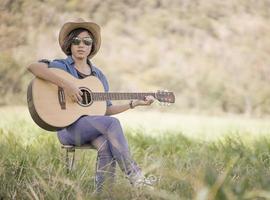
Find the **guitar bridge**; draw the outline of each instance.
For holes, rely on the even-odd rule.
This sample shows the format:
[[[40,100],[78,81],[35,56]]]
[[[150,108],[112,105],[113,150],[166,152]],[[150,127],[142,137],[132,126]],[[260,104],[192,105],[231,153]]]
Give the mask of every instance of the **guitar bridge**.
[[[66,109],[66,103],[65,98],[64,89],[60,87],[58,87],[58,98],[61,109],[64,110]]]

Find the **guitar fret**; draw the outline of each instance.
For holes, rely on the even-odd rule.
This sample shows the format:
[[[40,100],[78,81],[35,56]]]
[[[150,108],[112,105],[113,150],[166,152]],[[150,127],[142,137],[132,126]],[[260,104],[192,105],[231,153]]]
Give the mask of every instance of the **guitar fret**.
[[[138,93],[138,97],[139,99],[143,99],[144,98],[142,93]]]
[[[92,98],[94,101],[98,101],[115,100],[125,100],[136,99],[143,100],[145,96],[151,96],[155,97],[155,93],[119,93],[111,92],[113,93],[107,92],[95,92],[93,93],[92,94]]]

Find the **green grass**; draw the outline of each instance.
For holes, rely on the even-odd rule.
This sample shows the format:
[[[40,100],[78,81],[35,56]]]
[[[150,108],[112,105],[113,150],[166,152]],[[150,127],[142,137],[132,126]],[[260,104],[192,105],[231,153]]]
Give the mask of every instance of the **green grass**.
[[[216,135],[214,140],[208,137],[189,135],[187,130],[193,130],[197,135],[202,124],[195,126],[191,119],[180,116],[181,120],[185,120],[185,124],[181,124],[175,117],[169,119],[171,126],[166,129],[155,115],[153,121],[161,127],[152,129],[143,125],[139,126],[137,117],[129,112],[128,118],[137,122],[133,124],[128,124],[123,120],[124,127],[133,156],[146,173],[155,175],[159,179],[154,190],[140,190],[132,188],[119,170],[116,183],[110,192],[106,192],[99,197],[93,195],[94,187],[94,173],[96,154],[94,150],[78,150],[76,157],[76,169],[70,174],[66,174],[64,163],[64,153],[61,149],[55,134],[41,130],[33,123],[25,108],[2,108],[0,112],[0,196],[5,199],[102,199],[106,198],[113,199],[194,199],[198,200],[209,199],[270,199],[270,181],[270,137],[266,135],[267,127],[264,121],[250,119],[246,126],[238,119],[239,125],[231,126],[232,122],[228,119],[201,118],[196,121],[206,122],[204,131],[211,130],[211,126],[225,133]],[[253,125],[257,129],[247,129]],[[171,125],[173,120],[178,123]],[[227,122],[228,127],[224,127]],[[118,117],[124,118],[124,115]],[[249,135],[247,140],[246,135]]]

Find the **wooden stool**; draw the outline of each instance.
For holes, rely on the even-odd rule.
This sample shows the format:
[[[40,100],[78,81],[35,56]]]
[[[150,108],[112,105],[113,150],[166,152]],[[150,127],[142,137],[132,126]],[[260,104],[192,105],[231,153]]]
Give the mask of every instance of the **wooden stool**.
[[[61,148],[66,150],[65,165],[66,163],[67,173],[68,173],[73,169],[75,158],[75,150],[78,149],[94,149],[94,147],[92,145],[88,144],[86,145],[79,146],[67,145],[62,145]]]

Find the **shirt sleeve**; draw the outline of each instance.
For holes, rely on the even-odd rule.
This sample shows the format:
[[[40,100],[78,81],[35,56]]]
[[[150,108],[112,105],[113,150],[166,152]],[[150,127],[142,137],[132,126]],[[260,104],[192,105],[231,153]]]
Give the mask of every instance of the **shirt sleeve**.
[[[99,78],[103,84],[105,92],[109,92],[109,85],[106,77],[100,70],[99,77]],[[107,103],[107,107],[112,106],[112,104],[111,100],[107,100],[106,103]]]
[[[104,75],[104,80],[106,87],[105,88],[105,92],[109,92],[109,85],[107,80],[105,76]],[[107,107],[112,106],[112,104],[111,100],[107,100],[106,103],[107,103]]]
[[[67,71],[67,68],[64,62],[60,60],[56,59],[56,60],[51,61],[47,59],[40,59],[42,60],[38,60],[38,62],[44,63],[48,65],[49,68],[56,68],[61,69]]]
[[[42,60],[38,60],[38,62],[44,63],[48,65],[49,65],[51,61],[47,59],[40,59]]]
[[[61,69],[65,71],[67,71],[67,67],[65,63],[61,60],[54,60],[52,61],[48,64],[49,69],[50,68],[56,68]]]

